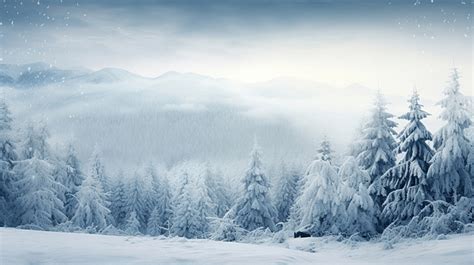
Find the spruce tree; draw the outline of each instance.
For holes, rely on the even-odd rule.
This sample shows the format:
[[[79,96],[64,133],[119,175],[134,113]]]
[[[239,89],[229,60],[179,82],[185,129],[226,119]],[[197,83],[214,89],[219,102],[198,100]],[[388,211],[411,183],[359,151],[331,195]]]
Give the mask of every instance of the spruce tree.
[[[128,211],[127,210],[127,191],[126,184],[124,178],[123,172],[120,171],[113,184],[111,189],[110,198],[110,210],[115,222],[115,226],[118,228],[124,228],[127,216]]]
[[[162,234],[162,231],[166,228],[161,226],[161,219],[160,212],[158,208],[154,208],[147,223],[147,234],[153,236],[157,236]]]
[[[16,225],[27,225],[35,228],[46,229],[63,222],[68,218],[63,214],[64,208],[63,203],[58,197],[58,192],[64,192],[66,188],[54,179],[53,172],[53,166],[45,160],[39,158],[37,151],[31,158],[15,162],[14,171],[17,176],[12,188],[16,191],[16,198],[14,202],[16,221]]]
[[[340,197],[339,190],[340,180],[334,167],[328,161],[316,160],[311,163],[306,172],[304,178],[304,184],[303,189],[295,204],[295,212],[292,219],[298,223],[301,229],[307,230],[313,235],[319,236],[327,234],[336,234],[340,232],[340,228],[338,227],[337,220],[343,212],[344,206]]]
[[[94,148],[93,152],[89,160],[90,169],[90,173],[94,175],[94,178],[98,180],[101,184],[103,190],[104,190],[107,199],[110,186],[109,185],[109,180],[107,174],[106,176],[105,167],[102,158],[102,153],[97,143],[94,147]]]
[[[432,135],[426,128],[422,122],[429,114],[422,110],[422,106],[419,102],[419,94],[415,91],[409,101],[409,112],[399,117],[408,121],[408,123],[398,136],[399,142],[396,152],[403,155],[400,161],[381,177],[382,185],[391,191],[388,195],[384,205],[382,215],[385,223],[398,222],[406,222],[419,213],[426,203],[426,201],[431,199],[427,178],[427,174],[433,154],[432,150],[426,142],[432,140]]]
[[[387,192],[381,184],[380,178],[387,170],[395,165],[396,160],[394,150],[396,147],[396,142],[393,136],[397,134],[394,129],[398,124],[390,119],[394,116],[386,111],[386,102],[379,90],[376,95],[375,103],[368,121],[364,126],[362,139],[359,144],[360,152],[357,158],[361,167],[368,172],[371,177],[371,185],[369,191],[374,201],[376,216],[380,215],[383,203],[387,194]]]
[[[280,179],[277,188],[274,199],[275,203],[275,207],[278,215],[278,222],[286,222],[290,216],[290,213],[295,201],[298,194],[298,187],[300,179],[300,175],[295,169],[289,170],[287,169],[286,165],[282,164]]]
[[[71,143],[68,147],[65,161],[66,169],[66,177],[63,183],[67,190],[65,196],[65,211],[68,218],[72,218],[75,212],[77,207],[77,203],[76,194],[85,178],[81,170],[80,163],[74,147]]]
[[[129,215],[128,219],[127,220],[125,228],[125,232],[129,235],[136,236],[141,234],[140,231],[141,224],[137,217],[137,215],[135,211],[132,211]]]
[[[216,212],[217,217],[223,217],[227,213],[230,208],[231,202],[230,200],[229,189],[223,179],[221,174],[213,171],[209,165],[205,165],[204,179],[209,192],[208,196],[210,197],[213,204],[215,205],[216,209],[215,214]]]
[[[108,204],[100,181],[98,180],[95,172],[91,171],[88,176],[83,182],[79,190],[76,194],[78,205],[75,214],[71,219],[72,223],[84,229],[92,229],[99,231],[106,228],[111,221],[110,211],[108,208]]]
[[[261,157],[260,149],[256,141],[250,155],[251,159],[244,179],[244,188],[243,195],[237,203],[235,210],[236,215],[235,220],[240,226],[248,230],[254,230],[258,228],[268,228],[274,231],[275,227],[274,222],[276,218],[276,211],[270,200],[269,189],[270,191],[270,184],[268,179],[264,172]]]
[[[436,152],[431,161],[432,164],[427,175],[431,188],[434,199],[439,200],[444,200],[450,203],[456,203],[458,199],[462,196],[468,197],[472,195],[472,182],[467,167],[467,162],[470,144],[468,139],[465,134],[465,130],[472,125],[471,114],[472,116],[471,100],[462,94],[460,90],[459,77],[457,69],[453,69],[450,82],[444,91],[445,98],[438,103],[443,109],[439,117],[447,123],[434,135],[433,144]]]
[[[162,227],[161,234],[169,233],[169,228],[171,225],[171,221],[173,213],[171,202],[171,191],[169,182],[167,176],[161,176],[157,179],[159,179],[159,185],[155,185],[155,193],[157,197],[157,203],[155,206],[155,210],[157,210],[159,217],[159,226]]]
[[[189,174],[186,172],[184,172],[180,179],[179,191],[174,201],[173,205],[173,217],[171,231],[172,234],[177,236],[189,238],[196,238],[201,236],[199,217],[199,213],[197,209],[194,201],[195,197],[193,195],[193,186],[191,182]]]
[[[130,215],[130,213],[135,212],[137,218],[140,224],[140,231],[146,231],[146,223],[149,217],[147,214],[148,211],[147,190],[146,186],[148,185],[143,177],[136,172],[133,177],[129,180],[128,184],[127,193],[127,211]]]
[[[12,125],[11,126],[12,120],[10,112],[5,100],[0,100],[0,225],[7,225],[12,213],[11,209],[13,201],[12,184],[15,176],[13,170],[13,162],[18,159],[14,141],[11,133]]]
[[[319,159],[320,159],[323,161],[327,161],[331,162],[332,158],[332,153],[333,153],[330,142],[327,138],[326,135],[321,143],[320,149],[318,151],[319,155]]]

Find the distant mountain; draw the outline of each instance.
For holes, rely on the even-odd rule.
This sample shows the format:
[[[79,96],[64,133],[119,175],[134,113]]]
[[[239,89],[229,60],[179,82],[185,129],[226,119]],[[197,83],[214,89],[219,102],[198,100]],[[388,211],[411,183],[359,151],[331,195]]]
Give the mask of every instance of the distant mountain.
[[[127,80],[133,80],[146,79],[146,78],[133,74],[125,70],[113,68],[105,68],[97,71],[93,71],[88,69],[61,69],[45,63],[34,63],[32,64],[17,65],[11,64],[0,64],[0,86],[9,86],[17,88],[27,88],[50,85],[57,83],[73,82],[90,83],[96,84],[117,82]]]
[[[266,82],[244,83],[192,73],[167,72],[155,78],[146,78],[121,69],[107,68],[96,71],[85,69],[62,69],[43,63],[23,65],[0,64],[0,86],[10,87],[3,90],[14,115],[19,122],[30,120],[46,120],[51,131],[52,143],[63,143],[72,139],[77,142],[78,152],[82,160],[86,161],[96,143],[100,144],[111,172],[119,168],[132,169],[145,161],[152,160],[169,165],[188,159],[219,162],[222,166],[234,163],[241,163],[230,171],[241,174],[241,165],[245,166],[254,135],[258,136],[265,153],[266,165],[269,169],[276,168],[282,160],[306,162],[313,157],[321,136],[327,133],[333,141],[334,147],[340,154],[352,137],[351,130],[357,126],[363,113],[371,104],[371,90],[361,85],[338,87],[318,82],[293,78],[277,78]],[[334,108],[334,102],[344,103],[344,108]],[[405,98],[400,100],[405,108]]]

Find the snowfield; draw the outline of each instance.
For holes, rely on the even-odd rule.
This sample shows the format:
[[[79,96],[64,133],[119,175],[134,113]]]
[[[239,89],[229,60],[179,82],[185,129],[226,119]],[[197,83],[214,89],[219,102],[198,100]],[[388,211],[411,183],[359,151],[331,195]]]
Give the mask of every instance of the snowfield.
[[[361,243],[356,247],[336,242],[325,243],[316,238],[298,239],[292,239],[286,244],[272,246],[221,242],[206,240],[189,240],[181,238],[126,237],[71,233],[47,232],[0,228],[0,264],[4,265],[39,264],[190,264],[256,264],[260,265],[269,264],[401,264],[405,265],[414,264],[451,264],[474,264],[474,235],[462,235],[450,236],[444,240],[415,240],[396,245],[394,249],[384,251],[381,243]],[[314,249],[314,253],[301,251],[296,249],[309,249]]]

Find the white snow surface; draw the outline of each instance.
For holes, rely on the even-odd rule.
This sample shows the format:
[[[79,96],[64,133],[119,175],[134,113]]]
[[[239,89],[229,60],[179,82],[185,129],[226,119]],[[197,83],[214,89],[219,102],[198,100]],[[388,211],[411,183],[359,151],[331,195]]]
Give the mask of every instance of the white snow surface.
[[[396,245],[394,249],[383,250],[381,243],[365,242],[353,246],[333,241],[326,242],[318,238],[290,239],[287,244],[273,245],[262,245],[222,242],[207,240],[188,240],[181,238],[108,236],[76,233],[69,233],[34,231],[5,228],[0,228],[0,264],[4,265],[39,264],[194,264],[256,264],[260,265],[271,264],[401,264],[405,265],[414,264],[420,265],[425,264],[435,265],[440,264],[474,264],[474,234],[450,236],[443,240],[410,240]],[[309,246],[313,249],[314,253],[301,251],[296,249],[308,249]]]

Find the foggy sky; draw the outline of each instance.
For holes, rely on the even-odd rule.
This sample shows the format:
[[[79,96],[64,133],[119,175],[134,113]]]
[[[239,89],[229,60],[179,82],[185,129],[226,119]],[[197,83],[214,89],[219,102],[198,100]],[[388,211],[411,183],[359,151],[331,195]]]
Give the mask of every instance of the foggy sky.
[[[61,67],[85,67],[96,69],[107,67],[118,67],[146,76],[157,76],[168,71],[192,72],[246,82],[262,81],[284,76],[342,85],[357,83],[374,88],[381,88],[387,92],[407,95],[415,85],[422,93],[439,96],[452,66],[460,67],[463,87],[472,88],[472,55],[471,2],[458,0],[447,1],[415,0],[391,1],[319,0],[309,1],[113,1],[4,1],[0,6],[0,63],[26,63],[42,61]]]

